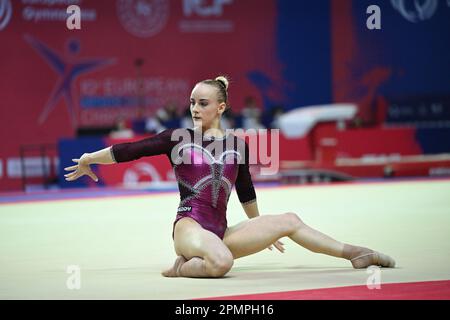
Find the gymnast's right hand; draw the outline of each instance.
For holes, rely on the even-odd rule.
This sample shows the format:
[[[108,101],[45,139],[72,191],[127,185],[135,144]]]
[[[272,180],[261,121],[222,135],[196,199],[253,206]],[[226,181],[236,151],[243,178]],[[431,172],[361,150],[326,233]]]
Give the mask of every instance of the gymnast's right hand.
[[[77,164],[73,166],[67,167],[63,170],[68,171],[73,171],[63,176],[65,176],[65,181],[73,181],[85,175],[87,175],[93,180],[98,183],[98,178],[93,172],[90,167],[89,156],[90,155],[86,153],[84,153],[80,159],[72,159],[73,162],[77,163]]]

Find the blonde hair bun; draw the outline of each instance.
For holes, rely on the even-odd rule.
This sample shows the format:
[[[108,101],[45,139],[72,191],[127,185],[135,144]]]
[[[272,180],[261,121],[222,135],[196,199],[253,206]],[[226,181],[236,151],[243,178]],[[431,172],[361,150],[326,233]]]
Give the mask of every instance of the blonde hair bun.
[[[224,85],[226,90],[228,89],[229,84],[229,80],[224,76],[219,76],[215,78],[215,80],[220,82]]]

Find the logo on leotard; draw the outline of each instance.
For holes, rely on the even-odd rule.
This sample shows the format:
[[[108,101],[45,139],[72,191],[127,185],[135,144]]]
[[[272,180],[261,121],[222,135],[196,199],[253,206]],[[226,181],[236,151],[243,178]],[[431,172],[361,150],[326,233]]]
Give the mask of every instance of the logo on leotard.
[[[150,37],[160,32],[166,24],[169,16],[169,2],[166,0],[117,0],[117,5],[116,5],[118,17],[121,23],[126,30],[134,36],[146,38],[146,37]]]
[[[183,207],[179,207],[178,209],[178,213],[183,212],[189,212],[193,209],[191,208],[193,207],[187,206]]]

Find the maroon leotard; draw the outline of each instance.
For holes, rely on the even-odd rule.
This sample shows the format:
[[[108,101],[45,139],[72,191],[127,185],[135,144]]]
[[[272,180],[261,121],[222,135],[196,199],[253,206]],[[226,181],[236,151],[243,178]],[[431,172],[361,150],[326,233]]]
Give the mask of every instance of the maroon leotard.
[[[241,139],[232,134],[228,134],[222,138],[217,138],[202,136],[192,129],[176,129],[183,134],[183,138],[176,139],[171,137],[175,129],[168,129],[152,137],[140,141],[113,145],[111,149],[112,155],[116,162],[123,162],[135,160],[145,156],[149,156],[163,154],[167,155],[172,165],[177,180],[180,193],[180,201],[176,218],[174,224],[184,217],[189,217],[195,220],[205,229],[214,233],[222,239],[227,228],[226,209],[233,185],[235,185],[238,197],[241,203],[249,203],[257,200],[249,169],[249,157],[247,144]]]

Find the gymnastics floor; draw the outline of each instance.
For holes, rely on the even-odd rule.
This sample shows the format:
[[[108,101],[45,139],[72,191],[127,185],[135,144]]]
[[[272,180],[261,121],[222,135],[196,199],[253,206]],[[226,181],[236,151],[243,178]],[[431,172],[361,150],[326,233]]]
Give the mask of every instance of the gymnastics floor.
[[[285,254],[268,250],[237,260],[226,278],[214,279],[165,278],[160,275],[161,270],[171,265],[176,257],[172,244],[172,226],[178,201],[178,193],[110,192],[90,190],[81,195],[75,191],[54,192],[50,194],[14,196],[0,194],[0,299],[199,299],[210,298],[233,299],[450,299],[450,179],[394,182],[353,183],[324,186],[256,187],[261,214],[295,212],[309,225],[341,241],[366,246],[386,253],[397,259],[396,269],[380,269],[380,289],[369,290],[366,285],[370,274],[365,270],[354,270],[348,261],[310,252],[288,239],[283,239],[286,250]],[[246,219],[234,190],[229,202],[228,215],[229,226]],[[67,267],[77,265],[80,272],[80,288],[69,290]]]

